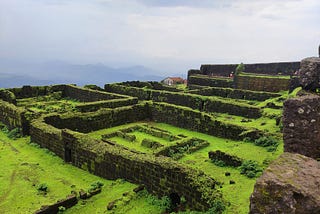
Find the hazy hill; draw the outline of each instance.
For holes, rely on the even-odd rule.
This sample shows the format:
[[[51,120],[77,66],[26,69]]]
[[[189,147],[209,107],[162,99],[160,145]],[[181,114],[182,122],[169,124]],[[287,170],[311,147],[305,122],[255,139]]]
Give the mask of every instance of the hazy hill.
[[[0,87],[18,87],[24,85],[43,85],[63,83],[74,83],[79,85],[90,84],[96,84],[102,86],[106,83],[134,80],[139,80],[143,81],[150,80],[159,81],[165,77],[158,75],[159,72],[143,66],[137,66],[118,68],[114,68],[101,64],[94,64],[80,65],[57,61],[38,64],[26,63],[0,59]]]

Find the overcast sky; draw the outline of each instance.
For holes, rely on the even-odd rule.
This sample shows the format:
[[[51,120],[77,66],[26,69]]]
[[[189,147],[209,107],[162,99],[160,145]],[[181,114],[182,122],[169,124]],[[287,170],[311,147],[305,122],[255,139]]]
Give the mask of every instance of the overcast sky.
[[[135,65],[142,65],[156,69],[162,72],[185,72],[190,68],[197,68],[204,63],[241,63],[284,61],[299,61],[304,57],[317,55],[317,48],[320,43],[320,0],[314,0],[219,0],[84,0],[0,0],[0,58],[37,62],[60,60],[77,64],[96,63],[103,63],[110,66],[121,67]]]

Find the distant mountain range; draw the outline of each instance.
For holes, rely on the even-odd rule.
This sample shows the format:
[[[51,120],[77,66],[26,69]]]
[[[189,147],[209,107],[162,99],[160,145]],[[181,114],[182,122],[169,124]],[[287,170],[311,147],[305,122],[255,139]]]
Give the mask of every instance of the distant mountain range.
[[[106,83],[118,82],[134,80],[147,81],[160,81],[166,77],[158,74],[161,72],[142,66],[136,66],[120,68],[114,68],[101,64],[95,64],[79,65],[58,61],[36,64],[19,62],[0,59],[0,88],[15,87],[19,87],[25,85],[45,85],[54,84],[73,83],[79,85],[94,84],[102,86]]]

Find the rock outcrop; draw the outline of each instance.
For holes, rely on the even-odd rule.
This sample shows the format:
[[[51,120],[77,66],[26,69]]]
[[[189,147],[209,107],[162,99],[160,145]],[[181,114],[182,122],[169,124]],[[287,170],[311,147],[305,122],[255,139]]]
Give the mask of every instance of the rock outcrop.
[[[284,104],[283,123],[283,128],[284,150],[286,152],[298,153],[316,159],[320,158],[320,96],[316,95],[307,95],[287,100]]]
[[[266,169],[255,185],[254,190],[250,199],[250,214],[265,213],[263,214],[274,213],[307,214],[313,214],[320,213],[320,163],[315,160],[299,154],[284,153]]]
[[[299,77],[299,82],[303,89],[307,90],[314,91],[318,88],[320,88],[320,58],[318,57],[312,57],[304,59],[303,59],[300,64]]]

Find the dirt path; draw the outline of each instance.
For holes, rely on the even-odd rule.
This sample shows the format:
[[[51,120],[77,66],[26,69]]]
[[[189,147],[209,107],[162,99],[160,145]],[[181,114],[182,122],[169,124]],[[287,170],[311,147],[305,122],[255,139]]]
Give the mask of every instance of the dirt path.
[[[11,143],[3,141],[4,140],[0,140],[0,142],[4,144],[4,145],[8,145],[12,151],[14,151],[16,153],[20,153],[20,151],[14,147]]]
[[[0,204],[3,203],[10,193],[12,189],[12,186],[14,182],[16,175],[16,170],[14,170],[11,175],[10,180],[10,182],[7,188],[9,189],[1,196],[0,197]]]

